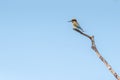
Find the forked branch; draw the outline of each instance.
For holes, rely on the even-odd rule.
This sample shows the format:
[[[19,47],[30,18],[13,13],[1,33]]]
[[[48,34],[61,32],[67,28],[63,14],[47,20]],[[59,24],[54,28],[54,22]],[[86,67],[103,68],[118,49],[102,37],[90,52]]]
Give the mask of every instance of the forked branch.
[[[120,80],[120,77],[119,76],[112,68],[108,63],[102,56],[99,52],[95,44],[94,37],[95,36],[88,36],[90,35],[86,34],[85,33],[80,31],[79,29],[73,28],[73,29],[84,36],[85,36],[91,40],[91,44],[92,44],[91,48],[95,51],[96,54],[99,58],[106,66],[108,69],[114,76],[117,80]]]

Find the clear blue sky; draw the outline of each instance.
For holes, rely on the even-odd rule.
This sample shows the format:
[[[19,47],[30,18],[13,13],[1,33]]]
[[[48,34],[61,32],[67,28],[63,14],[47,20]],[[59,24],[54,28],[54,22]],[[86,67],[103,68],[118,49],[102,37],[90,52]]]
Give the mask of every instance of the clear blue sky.
[[[112,66],[115,71],[120,75],[120,17],[120,0],[0,0],[0,80],[116,80],[113,75],[109,72],[105,66],[98,58],[94,52],[91,48],[90,40],[76,32],[72,28],[72,24],[67,22],[73,18],[76,18],[80,24],[87,34],[96,36],[95,37],[96,44],[100,52],[103,56]]]

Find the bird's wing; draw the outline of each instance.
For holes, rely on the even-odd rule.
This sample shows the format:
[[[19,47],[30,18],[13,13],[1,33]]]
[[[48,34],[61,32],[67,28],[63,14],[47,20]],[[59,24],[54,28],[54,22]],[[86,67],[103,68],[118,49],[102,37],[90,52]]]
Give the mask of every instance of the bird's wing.
[[[78,28],[82,30],[84,33],[84,31],[80,25],[78,23]]]

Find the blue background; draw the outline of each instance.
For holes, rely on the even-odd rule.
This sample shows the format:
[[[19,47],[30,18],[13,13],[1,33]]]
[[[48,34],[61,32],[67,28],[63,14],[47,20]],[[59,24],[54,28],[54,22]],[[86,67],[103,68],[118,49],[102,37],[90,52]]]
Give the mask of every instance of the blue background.
[[[120,58],[120,0],[0,0],[0,80],[89,80],[116,80],[114,77],[105,66],[99,59],[91,48],[91,44],[90,40],[76,32],[72,28],[72,24],[67,22],[73,18],[76,18],[86,33],[90,35],[94,35],[97,47],[101,54],[108,62],[119,75],[120,73],[120,62],[119,64]]]

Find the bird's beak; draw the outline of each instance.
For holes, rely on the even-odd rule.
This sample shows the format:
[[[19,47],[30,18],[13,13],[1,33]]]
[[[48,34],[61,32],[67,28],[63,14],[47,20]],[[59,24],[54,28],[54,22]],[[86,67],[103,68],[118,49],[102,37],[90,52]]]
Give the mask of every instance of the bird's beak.
[[[71,20],[67,22],[73,22]]]

